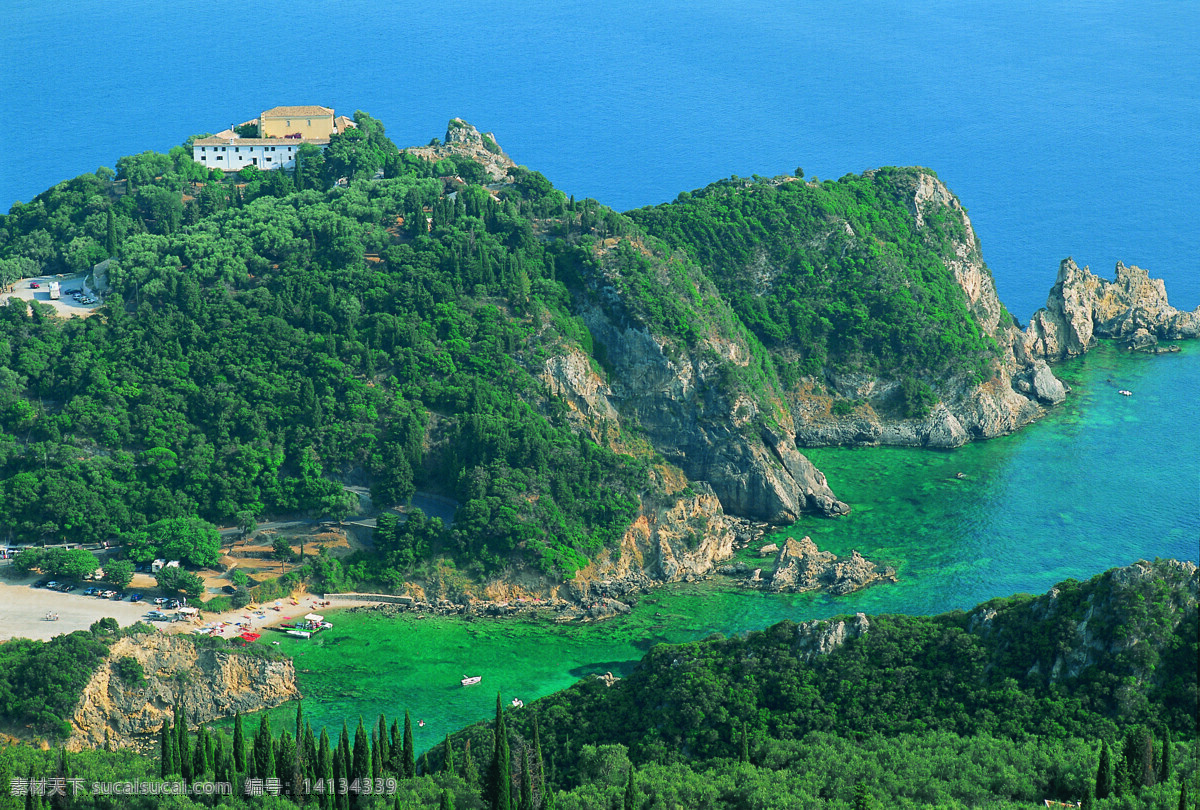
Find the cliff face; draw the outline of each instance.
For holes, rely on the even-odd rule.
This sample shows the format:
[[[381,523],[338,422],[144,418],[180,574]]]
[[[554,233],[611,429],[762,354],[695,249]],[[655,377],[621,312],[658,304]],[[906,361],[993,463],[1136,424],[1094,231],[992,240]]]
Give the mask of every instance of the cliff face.
[[[1017,345],[1018,354],[1029,359],[1061,360],[1083,354],[1101,337],[1126,341],[1134,348],[1151,348],[1160,340],[1174,340],[1200,337],[1200,308],[1191,312],[1180,311],[1169,305],[1164,282],[1160,279],[1150,279],[1147,270],[1117,263],[1115,281],[1106,281],[1091,273],[1089,268],[1080,269],[1070,257],[1060,264],[1055,286],[1050,291],[1046,307],[1036,312]]]
[[[864,374],[828,373],[824,384],[831,394],[864,402],[852,415],[839,417],[830,414],[831,395],[794,394],[789,398],[797,426],[797,441],[800,446],[873,445],[924,446],[942,448],[958,447],[969,441],[1004,435],[1028,423],[1044,413],[1044,406],[1061,402],[1068,392],[1042,359],[1014,352],[1012,347],[1020,343],[1020,331],[999,300],[992,275],[983,262],[980,245],[967,213],[957,198],[938,178],[923,172],[916,176],[907,191],[907,205],[918,232],[932,238],[926,218],[934,213],[955,219],[960,225],[941,252],[941,258],[965,296],[969,309],[983,332],[1000,348],[991,379],[980,384],[961,378],[935,381],[940,401],[925,418],[897,418],[886,413],[888,401],[894,396],[899,384]]]
[[[189,722],[195,725],[239,712],[251,712],[279,705],[299,697],[293,663],[289,660],[273,661],[225,650],[198,647],[186,638],[156,633],[121,639],[114,643],[108,657],[85,688],[71,720],[75,732],[66,744],[72,750],[104,745],[106,729],[114,746],[143,743],[158,732],[164,720],[171,718],[177,698],[186,709]],[[136,659],[146,676],[143,684],[131,683],[120,674],[123,659]]]
[[[639,426],[655,449],[693,480],[706,482],[727,511],[744,517],[776,523],[792,523],[803,511],[835,516],[848,513],[849,507],[837,499],[824,477],[796,448],[790,414],[745,394],[731,397],[720,383],[724,364],[746,367],[751,359],[748,348],[734,341],[709,340],[703,351],[689,351],[637,327],[617,325],[600,307],[590,307],[581,314],[593,336],[605,346],[614,371],[610,387],[592,389],[593,409],[618,411]],[[571,397],[589,401],[586,390],[573,389]],[[778,426],[759,418],[767,407]],[[568,389],[570,381],[563,377],[560,388]]]

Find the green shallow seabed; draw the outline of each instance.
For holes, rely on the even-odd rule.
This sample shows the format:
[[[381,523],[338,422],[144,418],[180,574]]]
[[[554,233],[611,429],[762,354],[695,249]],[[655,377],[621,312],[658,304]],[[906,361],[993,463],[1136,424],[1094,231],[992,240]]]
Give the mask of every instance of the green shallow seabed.
[[[523,620],[479,620],[330,612],[334,629],[307,641],[271,634],[294,657],[307,717],[316,727],[348,725],[411,712],[417,749],[424,750],[450,732],[493,713],[496,693],[531,701],[594,673],[625,674],[653,643],[694,641],[715,632],[729,635],[760,628],[783,619],[803,620],[856,612],[925,614],[970,607],[991,597],[1044,590],[1068,577],[1084,579],[1111,567],[1157,556],[1196,560],[1200,523],[1196,492],[1200,478],[1200,436],[1192,408],[1200,399],[1200,345],[1190,343],[1178,354],[1133,357],[1108,343],[1055,371],[1075,389],[1068,402],[1017,434],[948,451],[893,448],[805,450],[854,512],[838,521],[806,518],[772,538],[810,535],[821,548],[843,555],[853,550],[898,568],[900,580],[836,599],[822,594],[772,595],[741,589],[718,577],[709,582],[661,588],[643,597],[631,615],[593,625],[567,626]],[[295,705],[271,711],[272,727],[292,727]],[[480,686],[461,687],[463,675],[483,675]],[[1134,391],[1132,398],[1118,395],[1120,387]]]

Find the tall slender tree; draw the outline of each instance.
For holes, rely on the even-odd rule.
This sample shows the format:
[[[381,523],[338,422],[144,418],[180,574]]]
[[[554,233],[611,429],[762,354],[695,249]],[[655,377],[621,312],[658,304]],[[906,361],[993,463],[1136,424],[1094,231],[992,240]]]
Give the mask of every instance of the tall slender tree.
[[[403,776],[406,778],[412,778],[416,775],[415,758],[415,750],[413,740],[411,718],[407,709],[404,716],[402,760]]]
[[[537,770],[537,797],[539,802],[546,792],[545,775],[545,765],[540,738],[540,732],[538,716],[535,713],[533,725],[534,750],[535,760],[534,764]]]
[[[234,770],[240,774],[245,774],[246,770],[246,753],[245,738],[242,718],[240,712],[236,712],[235,717],[234,724],[232,757]]]
[[[623,810],[637,810],[635,776],[635,766],[631,763],[629,767],[627,780],[623,804]]]
[[[532,780],[529,751],[528,746],[521,749],[520,757],[521,761],[521,782],[519,794],[519,805],[520,810],[533,810],[533,801]]]
[[[383,764],[381,756],[382,750],[382,745],[377,730],[373,727],[371,733],[371,775],[373,779],[377,779],[381,777]]]
[[[1106,799],[1113,793],[1115,787],[1112,760],[1107,741],[1102,741],[1100,757],[1096,776],[1095,793],[1096,798],[1101,800]]]
[[[1164,729],[1161,755],[1159,759],[1159,763],[1158,782],[1165,784],[1171,780],[1172,762],[1172,735],[1169,727]]]
[[[179,713],[180,719],[176,727],[179,772],[186,782],[193,779],[191,750],[186,709],[180,706]]]
[[[326,730],[322,728],[316,749],[314,785],[320,785],[321,789],[316,791],[319,806],[321,810],[329,810],[330,804],[330,794],[333,782],[332,757],[329,740]]]
[[[370,769],[370,761],[371,755],[367,735],[360,716],[359,724],[356,729],[350,769],[351,785],[357,782],[361,784],[364,780],[371,778]],[[354,793],[351,802],[352,806],[361,807],[368,803],[361,791]]]
[[[479,786],[480,780],[480,776],[471,751],[471,742],[469,738],[465,743],[463,757],[464,762],[463,767],[463,778],[470,787],[475,788]]]
[[[388,743],[388,731],[384,714],[381,713],[378,720],[378,728],[377,730],[380,748],[380,753],[379,758],[385,767],[390,761],[390,747]]]
[[[174,772],[172,763],[174,747],[173,741],[174,737],[168,722],[164,717],[160,731],[160,776],[164,779]]]
[[[271,729],[268,715],[265,713],[261,715],[260,725],[253,742],[253,770],[251,776],[261,779],[276,778],[276,767],[273,735]]]
[[[453,745],[448,733],[447,733],[444,746],[445,753],[443,763],[443,772],[451,774],[455,773],[455,766]]]
[[[454,810],[454,803],[452,793],[447,789],[443,789],[439,806],[439,810]]]
[[[494,743],[487,788],[487,797],[492,810],[512,810],[510,753],[501,696],[498,692],[496,704],[496,718],[494,726]]]

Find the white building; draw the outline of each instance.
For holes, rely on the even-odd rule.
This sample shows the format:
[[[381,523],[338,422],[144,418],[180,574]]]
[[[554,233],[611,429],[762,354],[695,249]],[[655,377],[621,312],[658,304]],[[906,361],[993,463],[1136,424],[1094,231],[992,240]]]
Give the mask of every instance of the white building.
[[[209,168],[218,168],[228,172],[235,172],[248,166],[255,166],[262,170],[283,169],[291,170],[295,168],[298,149],[301,144],[313,144],[323,148],[330,143],[329,136],[357,126],[352,120],[343,116],[335,118],[333,109],[316,106],[300,107],[275,107],[245,124],[257,124],[259,133],[270,137],[248,138],[240,137],[232,128],[193,142],[193,160]]]
[[[281,168],[290,170],[295,168],[297,150],[301,144],[310,143],[323,148],[329,144],[329,139],[274,138],[240,138],[230,129],[216,135],[193,142],[193,160],[209,168],[218,168],[228,172],[235,172],[248,166],[255,166],[263,170],[269,170]]]

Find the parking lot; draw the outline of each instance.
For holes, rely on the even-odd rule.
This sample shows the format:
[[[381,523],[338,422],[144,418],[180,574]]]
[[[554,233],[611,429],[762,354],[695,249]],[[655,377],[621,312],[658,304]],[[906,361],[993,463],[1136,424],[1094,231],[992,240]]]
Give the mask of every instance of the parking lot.
[[[68,317],[75,315],[86,317],[92,314],[102,303],[85,285],[86,272],[72,275],[50,275],[21,280],[15,283],[14,290],[9,293],[0,293],[0,303],[4,303],[10,298],[27,301],[32,300],[53,306],[61,316]],[[55,281],[60,283],[61,297],[55,301],[50,298],[49,284]],[[93,303],[85,304],[66,290],[80,290],[82,295],[89,295]]]
[[[120,601],[83,595],[84,586],[67,593],[31,587],[35,583],[47,577],[32,576],[27,578],[0,581],[0,641],[18,637],[47,640],[53,636],[78,630],[86,630],[97,620],[107,617],[115,618],[121,626],[127,626],[145,619],[146,614],[155,607],[152,599],[138,602]],[[48,620],[46,615],[58,615],[58,620]]]

